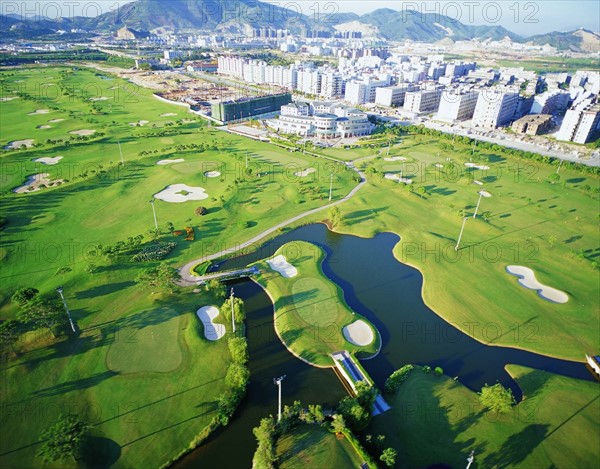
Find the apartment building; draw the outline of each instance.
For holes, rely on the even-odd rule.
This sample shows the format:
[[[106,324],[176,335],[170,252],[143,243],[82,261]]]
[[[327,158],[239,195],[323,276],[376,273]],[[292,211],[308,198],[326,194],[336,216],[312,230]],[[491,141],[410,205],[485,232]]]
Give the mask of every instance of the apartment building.
[[[480,92],[475,91],[445,90],[442,94],[440,101],[437,118],[448,121],[460,121],[472,119]]]
[[[600,104],[590,104],[583,102],[578,106],[567,111],[560,129],[556,136],[557,140],[570,141],[581,144],[585,144],[592,140],[600,130]]]
[[[495,90],[488,88],[481,91],[478,98],[473,117],[473,126],[493,129],[505,125],[512,120],[518,103],[519,97],[518,92],[509,91]]]
[[[419,113],[432,112],[437,111],[440,103],[442,91],[439,89],[434,90],[422,90],[406,92],[404,106],[404,110],[408,112]]]

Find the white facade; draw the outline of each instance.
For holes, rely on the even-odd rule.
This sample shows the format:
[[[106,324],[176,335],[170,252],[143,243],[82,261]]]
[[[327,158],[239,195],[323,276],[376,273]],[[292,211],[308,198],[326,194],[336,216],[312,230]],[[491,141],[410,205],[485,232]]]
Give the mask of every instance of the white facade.
[[[581,106],[567,111],[560,129],[556,136],[557,140],[566,141],[571,141],[582,144],[587,143],[596,131],[600,130],[600,104],[595,105]]]
[[[441,97],[437,118],[449,121],[464,120],[468,120],[473,117],[479,94],[477,91],[462,92],[444,91]]]
[[[536,96],[535,97],[530,112],[533,114],[553,114],[564,110],[567,108],[570,97],[569,93],[561,91],[555,91],[551,92],[549,91]]]
[[[343,81],[342,77],[338,73],[332,72],[327,72],[322,75],[321,82],[321,86],[319,94],[327,99],[335,98],[342,96],[343,88]]]
[[[478,98],[473,117],[473,125],[479,127],[491,129],[508,124],[513,118],[517,105],[519,97],[518,93],[493,90],[488,88],[481,91]]]
[[[321,86],[321,82],[322,76],[320,71],[316,70],[298,70],[297,89],[302,92],[307,94],[316,95],[320,94]]]
[[[404,111],[416,113],[429,112],[437,111],[439,106],[442,92],[439,90],[418,90],[420,91],[407,92],[405,96]]]
[[[411,90],[411,88],[405,85],[406,86],[382,87],[376,88],[375,103],[383,106],[401,106],[404,104],[406,92]]]

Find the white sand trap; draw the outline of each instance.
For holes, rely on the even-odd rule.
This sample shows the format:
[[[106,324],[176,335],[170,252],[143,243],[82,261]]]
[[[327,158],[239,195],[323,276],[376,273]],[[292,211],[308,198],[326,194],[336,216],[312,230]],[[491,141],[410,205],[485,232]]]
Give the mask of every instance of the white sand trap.
[[[384,160],[389,162],[398,161],[406,161],[407,159],[408,158],[397,156],[393,157],[388,157],[384,158]]]
[[[119,89],[119,86],[114,86],[110,88],[108,89],[111,90]]]
[[[54,157],[44,157],[31,160],[34,162],[43,164],[48,165],[56,165],[62,158],[63,160],[63,156],[58,156]]]
[[[4,148],[9,149],[17,149],[24,145],[28,148],[32,147],[34,142],[34,139],[29,139],[25,140],[12,141]]]
[[[213,319],[215,319],[220,313],[218,308],[214,306],[204,306],[197,310],[197,314],[199,318],[203,324],[204,328],[204,332],[205,338],[209,340],[214,341],[218,340],[224,336],[226,331],[225,326],[226,325],[213,323]]]
[[[167,165],[175,163],[180,163],[186,161],[183,159],[163,159],[165,160],[161,160],[156,163],[158,165]]]
[[[282,277],[287,278],[295,277],[298,273],[297,269],[292,265],[287,262],[286,258],[282,254],[275,257],[266,261],[269,266],[274,270],[281,274]]]
[[[478,185],[483,186],[483,182],[475,180],[474,179],[473,183]]]
[[[81,129],[83,130],[72,131],[68,133],[81,136],[86,136],[93,135],[96,131],[97,130]]]
[[[60,118],[58,119],[54,119],[47,121],[50,123],[56,123],[64,121],[65,119]]]
[[[515,276],[520,277],[518,281],[521,285],[529,289],[536,290],[539,296],[554,303],[566,303],[569,298],[567,294],[557,289],[545,285],[541,283],[536,279],[534,271],[528,267],[510,265],[506,267],[506,271],[510,274]]]
[[[160,117],[170,117],[177,116],[177,114],[175,113],[163,113],[165,114],[161,114]]]
[[[99,97],[90,98],[90,101],[104,101],[110,99],[110,98],[103,96]]]
[[[347,341],[357,346],[366,346],[370,344],[374,341],[374,335],[372,330],[366,322],[362,320],[358,320],[354,322],[343,328],[343,334]]]
[[[132,126],[144,126],[144,125],[149,123],[149,121],[145,120],[141,120],[137,122],[130,122],[129,125]]]
[[[438,163],[434,165],[438,168],[444,168],[444,165],[439,163]]]
[[[48,129],[52,127],[49,125],[41,125],[36,128],[41,129]]]
[[[205,189],[201,187],[193,187],[182,184],[175,184],[169,186],[162,191],[154,195],[155,198],[168,202],[177,203],[181,203],[194,200],[203,200],[209,197],[205,192]]]
[[[0,98],[0,102],[4,102],[11,101],[18,98],[19,97],[2,97],[4,98]]]
[[[384,177],[387,179],[394,180],[400,183],[401,182],[407,184],[411,184],[412,180],[408,178],[404,178],[399,176],[399,175],[392,173],[385,173]]]
[[[35,115],[48,114],[50,111],[47,109],[39,109],[31,113],[28,113],[28,115]]]
[[[482,197],[489,198],[493,196],[488,192],[484,190],[482,190],[479,193]]]
[[[62,179],[58,180],[50,181],[48,173],[41,173],[35,175],[29,176],[28,180],[23,185],[13,189],[13,192],[21,194],[22,193],[28,193],[35,192],[41,190],[41,185],[50,186],[60,185],[63,181]]]
[[[209,171],[204,173],[205,176],[211,178],[215,178],[221,176],[221,173],[218,171]]]
[[[465,163],[465,166],[472,168],[483,170],[488,170],[490,169],[489,166],[483,165],[479,165],[472,163]]]
[[[311,174],[317,171],[316,170],[315,168],[309,168],[307,169],[299,172],[295,172],[294,175],[300,177],[306,177]]]

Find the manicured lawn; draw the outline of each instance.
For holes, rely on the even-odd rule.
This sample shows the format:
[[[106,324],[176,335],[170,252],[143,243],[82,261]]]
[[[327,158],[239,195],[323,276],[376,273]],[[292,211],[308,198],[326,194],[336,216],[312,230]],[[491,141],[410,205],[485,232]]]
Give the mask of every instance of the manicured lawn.
[[[526,398],[508,413],[498,415],[485,412],[479,403],[477,394],[446,376],[436,377],[431,373],[427,374],[416,368],[394,396],[385,398],[392,406],[391,410],[373,419],[366,432],[373,435],[382,434],[386,436],[385,444],[394,447],[398,452],[396,467],[427,467],[434,464],[443,464],[458,467],[466,466],[467,457],[474,449],[475,460],[474,467],[556,468],[593,467],[600,456],[600,449],[596,443],[600,426],[600,394],[597,383],[581,381],[523,367],[508,365],[507,370],[517,379]]]
[[[599,197],[600,178],[561,167],[559,183],[551,184],[545,179],[558,168],[549,165],[503,156],[503,152],[484,152],[478,164],[489,165],[489,170],[472,170],[463,165],[471,157],[471,149],[457,143],[456,150],[443,150],[437,140],[427,136],[409,136],[391,150],[390,155],[407,157],[408,161],[386,162],[383,156],[358,164],[366,168],[372,167],[380,172],[367,174],[368,185],[360,190],[352,200],[339,206],[345,221],[335,231],[369,237],[378,232],[390,231],[401,235],[401,240],[393,251],[397,259],[418,268],[424,275],[423,295],[426,302],[436,313],[482,342],[527,349],[548,355],[583,361],[585,351],[600,350],[598,303],[600,293],[597,264],[600,256],[600,239],[598,235]],[[505,273],[506,266],[515,264],[532,268],[540,282],[566,292],[570,298],[566,304],[550,303],[517,283],[517,278]],[[383,178],[383,172],[400,172],[413,179],[414,192],[409,192],[402,184]],[[478,218],[472,219],[481,186],[473,184],[478,179],[493,197],[482,199]],[[462,222],[459,210],[468,217],[459,252],[454,251]],[[436,168],[436,164],[447,164],[446,157],[457,163],[454,169]],[[320,214],[311,218],[316,221],[325,218]],[[425,194],[418,193],[421,187],[425,189]],[[591,192],[585,190],[589,184]]]
[[[380,345],[380,335],[368,321],[352,311],[345,303],[341,289],[324,275],[321,267],[324,257],[324,253],[321,248],[306,242],[293,242],[282,246],[273,257],[284,255],[288,262],[298,270],[296,277],[286,278],[271,268],[265,260],[255,263],[262,273],[254,278],[267,290],[275,304],[275,327],[282,340],[293,353],[312,363],[322,366],[332,366],[331,353],[342,350],[357,352],[359,357],[363,354],[371,354],[377,351]],[[375,339],[372,344],[362,347],[351,344],[343,337],[342,328],[361,318],[373,329]]]
[[[304,468],[308,467],[317,468],[358,468],[363,462],[350,443],[345,439],[338,439],[336,435],[316,425],[300,425],[277,440],[276,451],[278,458],[278,467],[285,469]]]

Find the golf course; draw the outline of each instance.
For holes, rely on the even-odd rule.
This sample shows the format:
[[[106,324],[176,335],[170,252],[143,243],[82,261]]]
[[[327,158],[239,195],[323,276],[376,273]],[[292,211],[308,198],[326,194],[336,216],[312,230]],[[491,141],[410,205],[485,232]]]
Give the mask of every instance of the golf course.
[[[226,428],[243,398],[231,369],[239,369],[230,340],[245,336],[241,321],[234,335],[226,300],[226,284],[182,282],[176,269],[236,255],[251,253],[263,243],[302,225],[322,221],[334,232],[368,238],[387,231],[401,237],[389,255],[423,274],[422,299],[439,317],[485,345],[504,346],[577,362],[599,352],[600,175],[574,164],[524,158],[502,147],[479,146],[417,131],[381,128],[379,134],[353,148],[291,149],[246,138],[212,126],[186,108],[156,99],[152,91],[92,68],[77,66],[39,66],[0,70],[0,216],[0,318],[3,324],[17,324],[15,333],[3,335],[0,396],[4,431],[0,443],[0,466],[39,467],[43,432],[63,414],[76,413],[90,425],[94,449],[86,461],[65,460],[60,467],[164,467],[196,447],[220,426]],[[514,467],[583,467],[600,456],[595,440],[600,426],[598,384],[508,364],[506,368],[522,388],[524,400],[495,421],[479,407],[475,393],[450,377],[423,373],[418,366],[389,402],[393,409],[374,418],[367,431],[386,435],[388,445],[398,449],[398,467],[424,467],[442,462],[460,467],[473,447],[486,467],[503,466],[506,457]],[[253,264],[260,272],[252,278],[266,291],[273,305],[273,321],[266,324],[292,355],[315,367],[332,367],[332,352],[347,350],[360,358],[377,360],[386,332],[348,306],[342,287],[324,273],[325,251],[315,244],[295,240]],[[300,426],[276,443],[281,466],[356,467],[358,459],[346,442],[317,426]],[[44,323],[38,318],[50,302],[62,318]],[[456,417],[452,411],[469,403],[474,412]],[[405,305],[400,301],[394,308],[400,322]],[[74,321],[71,331],[64,306]]]

